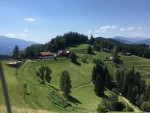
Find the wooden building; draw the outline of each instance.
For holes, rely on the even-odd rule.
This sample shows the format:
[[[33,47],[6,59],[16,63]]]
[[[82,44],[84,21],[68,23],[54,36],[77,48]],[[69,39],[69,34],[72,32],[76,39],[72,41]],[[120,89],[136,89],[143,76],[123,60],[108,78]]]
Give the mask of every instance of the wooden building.
[[[39,59],[48,59],[53,58],[53,56],[54,54],[50,52],[40,52],[38,56]]]

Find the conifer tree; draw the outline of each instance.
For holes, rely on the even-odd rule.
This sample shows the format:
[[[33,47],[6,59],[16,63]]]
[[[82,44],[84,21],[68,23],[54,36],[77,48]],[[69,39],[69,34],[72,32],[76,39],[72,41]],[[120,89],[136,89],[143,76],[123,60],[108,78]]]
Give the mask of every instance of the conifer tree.
[[[95,83],[97,75],[97,71],[95,66],[94,65],[92,72],[92,82]]]
[[[13,51],[12,57],[17,60],[19,59],[19,47],[16,45]]]
[[[102,78],[102,75],[98,74],[96,78],[95,85],[95,89],[94,90],[96,94],[96,95],[101,96],[105,95],[104,94],[104,90],[105,86],[104,82]]]

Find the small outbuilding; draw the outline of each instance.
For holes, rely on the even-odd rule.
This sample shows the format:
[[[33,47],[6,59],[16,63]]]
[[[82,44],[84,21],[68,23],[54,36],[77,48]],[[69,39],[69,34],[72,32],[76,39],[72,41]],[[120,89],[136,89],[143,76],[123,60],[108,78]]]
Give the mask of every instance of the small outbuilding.
[[[133,55],[132,54],[127,52],[128,53],[124,53],[124,55],[129,56]]]
[[[41,52],[38,54],[38,58],[41,59],[48,59],[53,58],[54,54],[50,52]]]
[[[23,61],[11,61],[7,63],[8,66],[13,67],[17,67],[21,66],[22,62]]]
[[[114,60],[114,57],[112,56],[110,56],[110,60]]]
[[[68,50],[58,50],[58,56],[69,56],[70,55],[70,51]]]

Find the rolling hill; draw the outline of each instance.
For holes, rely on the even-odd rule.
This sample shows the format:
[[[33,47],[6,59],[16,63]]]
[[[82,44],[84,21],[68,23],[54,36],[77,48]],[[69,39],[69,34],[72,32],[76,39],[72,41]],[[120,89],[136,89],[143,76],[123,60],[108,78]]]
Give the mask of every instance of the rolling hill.
[[[84,52],[88,46],[87,44],[84,44],[76,46],[70,47],[69,46],[69,50],[75,52],[79,57],[79,59],[77,60],[80,64],[80,66],[72,63],[71,64],[70,59],[63,57],[57,59],[59,60],[56,61],[52,59],[48,60],[43,60],[39,61],[33,60],[34,61],[28,60],[26,60],[23,65],[19,68],[18,69],[9,67],[6,65],[7,61],[2,61],[4,72],[6,76],[6,80],[8,88],[11,105],[14,112],[19,113],[19,109],[22,113],[22,111],[26,113],[31,112],[37,112],[43,110],[43,112],[47,112],[45,110],[51,111],[53,113],[53,112],[72,113],[87,113],[92,112],[96,110],[98,104],[101,102],[102,98],[97,97],[95,93],[94,92],[94,86],[91,82],[91,77],[92,69],[94,65],[92,62],[94,58],[99,58],[102,60],[106,59],[105,58],[110,56],[110,54],[111,53],[94,51],[96,55],[89,55],[84,54]],[[51,101],[47,98],[47,94],[55,88],[57,91],[59,88],[60,73],[64,70],[68,70],[69,73],[71,78],[72,84],[71,95],[71,99],[69,100],[70,106],[66,108],[62,108],[56,105]],[[147,59],[135,56],[134,55],[130,56],[124,56],[120,54],[121,60],[123,60],[123,64],[118,66],[120,67],[118,68],[125,67],[129,69],[131,69],[133,65],[137,71],[138,70],[142,75],[143,79],[146,79],[148,83],[149,81],[150,83],[149,73],[150,61]],[[52,79],[50,84],[46,84],[44,85],[39,83],[35,75],[37,69],[38,70],[40,66],[48,66],[51,68],[52,72]],[[112,75],[114,75],[114,73],[117,69],[115,65],[115,64],[110,61],[106,62],[105,63],[109,70]],[[4,104],[4,99],[1,93],[0,95],[0,109]],[[25,85],[26,84],[28,85],[28,89],[29,95],[25,94],[26,90]],[[87,63],[83,63],[82,60],[86,55],[87,59]],[[108,96],[110,92],[111,91],[107,90],[105,92]],[[136,106],[131,105],[130,106],[138,111],[138,109],[134,107]],[[120,101],[124,101],[122,98],[120,95]],[[130,105],[128,104],[130,103],[125,101],[126,105]],[[1,86],[0,88],[0,92],[3,92],[1,91]]]
[[[29,41],[21,40],[23,39],[12,38],[4,36],[0,36],[0,55],[4,55],[4,54],[6,55],[10,55],[11,54],[13,49],[14,49],[15,45],[18,45],[21,51],[22,50],[26,48],[26,47],[32,45],[33,44],[37,44],[37,43]]]

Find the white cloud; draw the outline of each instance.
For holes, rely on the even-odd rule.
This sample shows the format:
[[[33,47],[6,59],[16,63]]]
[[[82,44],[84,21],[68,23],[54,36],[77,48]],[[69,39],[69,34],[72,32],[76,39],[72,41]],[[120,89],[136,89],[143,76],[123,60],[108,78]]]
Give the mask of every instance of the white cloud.
[[[36,20],[33,18],[25,18],[25,22],[26,21],[32,22]]]
[[[22,37],[26,37],[28,35],[24,34],[16,34],[17,36]]]
[[[10,37],[14,37],[16,35],[14,34],[13,34],[9,33],[11,34],[6,34],[3,36]]]
[[[120,31],[130,31],[135,29],[137,27],[133,27],[123,28],[124,27],[120,28]]]
[[[120,28],[120,31],[126,31],[126,29],[124,28]]]
[[[24,29],[24,32],[28,32],[28,29]]]
[[[129,31],[134,29],[134,27],[128,27],[127,30],[129,30]]]
[[[117,26],[114,25],[110,28],[114,29],[118,27]]]
[[[102,32],[102,33],[107,31],[111,29],[114,29],[118,26],[112,25],[114,26],[107,25],[105,26],[103,26],[96,30],[95,29],[95,33]]]
[[[86,33],[91,34],[93,32],[90,30]]]
[[[15,34],[9,33],[11,34],[5,34],[4,36],[16,38],[22,37],[26,37],[28,35],[24,34]]]
[[[142,27],[139,27],[136,29],[141,30],[142,30]]]

